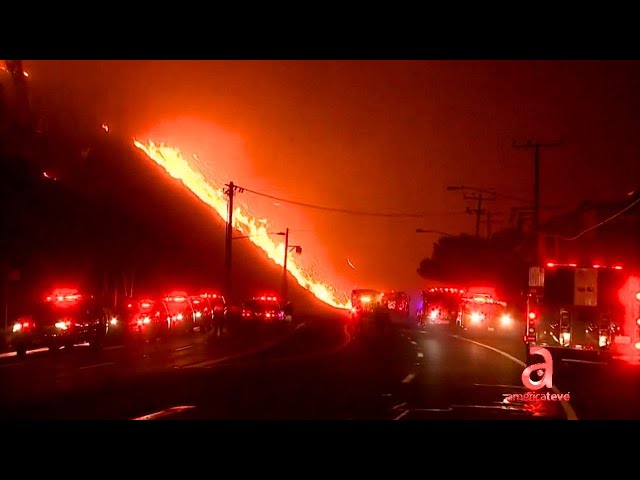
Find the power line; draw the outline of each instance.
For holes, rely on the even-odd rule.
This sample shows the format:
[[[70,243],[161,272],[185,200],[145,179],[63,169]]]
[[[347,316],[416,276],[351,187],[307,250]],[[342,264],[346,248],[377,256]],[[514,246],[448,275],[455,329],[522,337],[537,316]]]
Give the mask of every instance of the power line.
[[[570,238],[565,237],[561,237],[562,239],[567,241],[571,241],[575,240],[585,234],[607,223],[621,215],[627,211],[640,202],[640,197],[618,212],[606,219],[601,222],[586,229],[575,236]]]
[[[365,216],[395,218],[422,218],[432,216],[458,214],[462,214],[467,212],[447,212],[415,213],[387,213],[345,209],[324,206],[306,203],[282,198],[242,187],[242,189],[246,192],[281,202],[308,208],[344,214]]]

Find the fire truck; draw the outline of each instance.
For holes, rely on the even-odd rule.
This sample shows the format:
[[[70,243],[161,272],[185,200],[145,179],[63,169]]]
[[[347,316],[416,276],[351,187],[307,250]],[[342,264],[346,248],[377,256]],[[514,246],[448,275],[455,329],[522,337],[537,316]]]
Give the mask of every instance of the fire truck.
[[[530,267],[524,342],[529,353],[529,346],[536,345],[548,348],[611,354],[615,356],[625,356],[637,357],[640,352],[640,278],[626,273],[621,265],[580,265],[575,263],[563,264],[547,262],[544,267]]]
[[[419,314],[419,323],[421,326],[434,325],[447,325],[454,327],[458,322],[462,313],[462,300],[465,289],[454,287],[432,287],[422,291],[423,306]]]
[[[385,298],[388,309],[401,317],[405,318],[409,316],[409,306],[410,298],[406,292],[401,291],[399,292],[392,291],[384,294],[384,298]]]
[[[496,292],[495,288],[489,287],[470,287],[463,296],[462,301],[462,311],[458,321],[458,325],[467,331],[480,332],[511,332],[514,328],[514,317],[509,311],[506,302],[500,299]]]

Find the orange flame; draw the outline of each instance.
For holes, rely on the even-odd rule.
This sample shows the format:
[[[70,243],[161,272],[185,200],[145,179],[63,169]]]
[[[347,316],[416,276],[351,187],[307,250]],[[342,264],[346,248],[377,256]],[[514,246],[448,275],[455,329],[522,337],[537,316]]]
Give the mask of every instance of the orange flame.
[[[150,141],[147,145],[134,140],[134,145],[141,150],[151,159],[160,165],[174,178],[181,180],[184,185],[206,204],[216,211],[221,218],[226,221],[227,217],[227,198],[222,188],[214,187],[197,168],[192,167],[179,150],[162,144],[157,145]],[[275,243],[268,234],[267,223],[262,219],[257,219],[248,211],[241,207],[235,207],[232,225],[263,251],[273,261],[279,266],[283,266],[284,260],[284,243]],[[317,280],[298,263],[295,258],[288,258],[287,269],[300,285],[322,301],[334,307],[347,309],[351,307],[350,302],[344,299],[347,295],[339,295],[333,287],[326,283]]]

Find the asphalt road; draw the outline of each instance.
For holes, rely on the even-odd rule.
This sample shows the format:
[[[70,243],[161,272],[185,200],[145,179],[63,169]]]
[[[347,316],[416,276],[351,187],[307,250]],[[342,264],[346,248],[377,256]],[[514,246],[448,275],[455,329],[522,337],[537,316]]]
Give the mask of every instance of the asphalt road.
[[[582,362],[557,360],[554,364],[555,392],[571,394],[571,401],[505,402],[505,395],[525,392],[520,379],[525,355],[518,331],[511,335],[453,335],[445,329],[428,330],[396,326],[383,335],[350,336],[342,316],[304,318],[304,323],[289,332],[251,332],[215,341],[201,334],[138,347],[114,345],[96,353],[85,346],[57,353],[37,352],[22,358],[0,355],[0,417],[6,419],[381,419],[396,420],[437,419],[544,419],[639,418],[640,368],[620,362],[604,364],[592,359]]]

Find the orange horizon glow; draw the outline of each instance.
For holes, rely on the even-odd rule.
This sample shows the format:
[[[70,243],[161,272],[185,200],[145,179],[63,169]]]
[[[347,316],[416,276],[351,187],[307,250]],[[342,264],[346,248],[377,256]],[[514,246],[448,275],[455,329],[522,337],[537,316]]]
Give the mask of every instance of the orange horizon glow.
[[[141,150],[152,160],[165,169],[170,176],[179,180],[201,200],[215,211],[224,222],[227,218],[227,198],[222,189],[214,186],[215,181],[206,177],[200,170],[190,165],[179,149],[162,144],[155,144],[152,140],[145,144],[134,139],[134,145]],[[284,262],[284,242],[276,242],[268,235],[268,223],[252,215],[246,208],[238,206],[234,209],[233,220],[233,227],[263,251],[273,262],[282,267]],[[288,257],[287,270],[301,286],[307,290],[320,300],[333,307],[345,309],[352,308],[346,294],[341,294],[329,284],[319,280],[299,263],[295,257]]]

